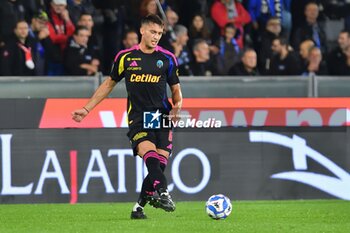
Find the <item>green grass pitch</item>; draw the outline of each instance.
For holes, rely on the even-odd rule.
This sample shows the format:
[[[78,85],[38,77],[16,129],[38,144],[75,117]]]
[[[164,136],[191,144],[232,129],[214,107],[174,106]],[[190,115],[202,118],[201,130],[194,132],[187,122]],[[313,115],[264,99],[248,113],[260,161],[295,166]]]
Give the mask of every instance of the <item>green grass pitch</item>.
[[[297,201],[232,201],[233,210],[230,216],[224,220],[212,220],[205,213],[205,202],[178,202],[176,212],[168,213],[148,206],[144,209],[149,219],[143,220],[130,220],[130,211],[134,203],[114,203],[78,204],[74,205],[64,204],[30,204],[0,205],[0,233],[8,233],[55,232],[59,233],[68,232],[96,233],[115,232],[121,233],[126,232],[135,233],[139,232],[174,233],[217,232],[224,233],[229,232],[272,233],[277,232],[286,233],[290,232],[321,233],[327,232],[332,233],[350,233],[350,202],[338,200],[299,200]]]

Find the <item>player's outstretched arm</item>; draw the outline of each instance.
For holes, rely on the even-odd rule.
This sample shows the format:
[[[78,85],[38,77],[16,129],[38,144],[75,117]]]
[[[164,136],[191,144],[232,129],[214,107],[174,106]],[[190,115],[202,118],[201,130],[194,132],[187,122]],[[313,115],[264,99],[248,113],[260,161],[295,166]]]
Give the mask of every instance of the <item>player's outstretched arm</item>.
[[[80,109],[78,109],[72,112],[72,119],[77,122],[81,122],[89,113],[96,106],[111,93],[116,84],[117,83],[111,79],[113,78],[109,77],[97,88],[97,89],[86,105]]]
[[[179,117],[178,116],[181,110],[182,106],[182,93],[180,83],[173,85],[169,88],[171,88],[172,96],[173,107],[170,113],[170,115],[173,121],[178,121],[179,119]]]

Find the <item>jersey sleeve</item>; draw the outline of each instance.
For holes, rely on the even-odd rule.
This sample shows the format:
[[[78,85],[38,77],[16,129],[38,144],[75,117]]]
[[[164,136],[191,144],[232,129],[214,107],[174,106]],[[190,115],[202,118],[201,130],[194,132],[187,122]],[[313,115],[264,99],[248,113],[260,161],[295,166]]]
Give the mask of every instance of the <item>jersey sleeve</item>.
[[[121,53],[123,52],[119,53],[116,56],[111,69],[110,76],[115,82],[119,82],[120,81],[124,78],[125,66],[125,62],[124,64],[125,57],[130,53]]]
[[[168,85],[171,86],[180,83],[179,78],[178,62],[177,61],[175,57],[175,56],[169,59],[170,62],[169,67],[167,81]]]

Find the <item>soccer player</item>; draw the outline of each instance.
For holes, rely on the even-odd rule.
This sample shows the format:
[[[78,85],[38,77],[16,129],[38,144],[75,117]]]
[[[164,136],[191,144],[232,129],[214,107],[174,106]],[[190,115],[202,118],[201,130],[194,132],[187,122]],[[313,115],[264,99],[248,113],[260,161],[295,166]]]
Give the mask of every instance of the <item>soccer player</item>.
[[[129,130],[128,134],[135,156],[138,155],[143,159],[149,172],[143,182],[140,196],[131,213],[131,219],[143,219],[147,218],[144,212],[144,206],[148,203],[154,207],[163,209],[170,212],[175,210],[175,205],[171,198],[167,189],[167,182],[164,172],[169,157],[172,149],[172,133],[171,129],[155,129],[151,130],[143,128],[143,113],[147,111],[153,111],[154,114],[152,120],[156,119],[160,112],[166,114],[174,121],[178,120],[179,113],[182,105],[182,95],[178,75],[178,65],[175,55],[157,45],[163,33],[164,27],[163,21],[157,15],[148,15],[141,20],[141,25],[140,29],[141,37],[141,42],[137,45],[129,49],[123,50],[116,55],[110,76],[98,88],[85,106],[72,112],[72,119],[78,122],[82,121],[94,107],[107,97],[117,83],[123,78],[125,79],[128,96],[128,101],[127,106]],[[172,105],[168,100],[166,92],[166,83],[170,86],[172,97]],[[154,195],[156,190],[159,196]]]

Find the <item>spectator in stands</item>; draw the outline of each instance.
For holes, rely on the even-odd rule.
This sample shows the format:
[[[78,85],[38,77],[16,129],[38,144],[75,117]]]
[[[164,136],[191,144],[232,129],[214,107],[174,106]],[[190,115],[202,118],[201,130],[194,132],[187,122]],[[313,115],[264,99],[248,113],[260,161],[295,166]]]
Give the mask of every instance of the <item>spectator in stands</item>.
[[[177,10],[181,13],[181,17],[179,18],[179,22],[183,25],[190,25],[193,18],[196,14],[202,15],[207,23],[210,23],[211,20],[210,15],[210,8],[214,0],[205,0],[207,1],[199,0],[189,0],[191,1],[185,0],[177,0],[176,2],[178,6]]]
[[[113,62],[115,55],[116,51],[120,51],[122,47],[122,40],[126,25],[125,24],[127,19],[126,14],[125,4],[121,1],[111,0],[106,0],[98,1],[94,1],[96,8],[103,13],[103,23],[102,28],[103,42],[102,44],[104,49],[103,58],[103,63],[102,67],[104,68],[103,72],[107,75],[110,71],[110,68]]]
[[[49,17],[50,19],[50,23],[49,21],[48,26],[50,33],[50,37],[54,43],[58,45],[61,49],[63,51],[66,46],[69,37],[73,35],[75,28],[73,22],[71,21],[69,13],[67,9],[66,10],[67,4],[67,0],[51,0]]]
[[[302,74],[305,75],[312,75],[310,74],[319,75],[328,75],[328,70],[325,61],[323,61],[322,56],[321,50],[317,47],[313,46],[309,51],[307,61],[307,65]]]
[[[94,23],[93,19],[92,14],[86,12],[82,12],[78,17],[78,19],[76,25],[78,26],[82,26],[86,27],[89,31],[90,35],[89,39],[90,41],[92,34],[93,36],[93,31]]]
[[[170,26],[173,27],[177,24],[179,20],[179,16],[178,15],[172,8],[168,7],[165,12],[165,13],[167,20],[168,25],[166,26]]]
[[[188,39],[189,39],[188,35],[188,31],[186,27],[178,24],[179,25],[175,25],[174,30],[174,32],[176,36],[176,40],[172,43],[173,51],[174,55],[177,57],[179,69],[179,74],[185,76],[193,76],[192,72],[190,68],[191,59],[190,52],[187,46]]]
[[[137,32],[134,30],[128,30],[130,31],[126,31],[123,38],[123,43],[124,49],[128,49],[139,43],[139,40]]]
[[[13,36],[13,31],[15,27],[17,22],[20,20],[25,20],[26,18],[26,13],[25,9],[21,0],[1,0],[0,5],[0,47],[4,45],[4,41],[7,40]]]
[[[348,69],[346,52],[350,46],[350,31],[344,30],[339,33],[338,38],[338,46],[328,54],[327,61],[329,73],[331,75],[344,75],[348,72],[345,71]]]
[[[253,28],[256,30],[263,29],[259,31],[263,31],[266,26],[267,22],[269,18],[274,17],[278,19],[283,26],[285,32],[289,35],[292,27],[290,8],[291,4],[291,0],[249,0],[248,10],[252,19],[253,24]]]
[[[165,12],[168,21],[167,23],[165,33],[162,37],[159,43],[160,46],[172,52],[174,52],[172,44],[176,41],[176,36],[174,30],[174,28],[178,21],[179,17],[177,13],[172,9],[169,7],[168,7]]]
[[[59,48],[61,52],[61,56],[63,56],[63,53],[68,41],[68,38],[73,35],[75,28],[70,18],[68,10],[66,9],[67,5],[67,0],[51,0],[50,4],[48,28],[50,33],[50,37],[55,46]],[[48,65],[48,75],[64,75],[63,61],[57,62],[50,61]]]
[[[205,39],[199,39],[194,42],[194,44],[192,49],[193,51],[194,59],[192,63],[191,64],[191,69],[193,73],[194,76],[210,76],[217,75],[217,69],[214,62],[212,62],[212,60],[210,56],[209,46]]]
[[[289,47],[287,39],[283,37],[279,37],[275,39],[274,39],[272,43],[272,49],[274,53],[274,55],[271,60],[271,67],[268,73],[268,74],[273,75],[300,75],[301,73],[299,63],[300,65],[300,63],[296,55],[292,52],[290,47]]]
[[[316,3],[319,7],[319,15],[318,19],[321,23],[322,22],[325,20],[324,8],[323,3],[325,1],[330,1],[328,0],[292,0],[291,6],[292,22],[292,27],[294,32],[295,30],[295,29],[300,27],[304,25],[305,23],[305,15],[304,10],[307,4],[308,5],[310,3]]]
[[[300,62],[301,68],[301,69],[306,70],[309,62],[309,55],[310,51],[314,46],[315,48],[315,43],[311,40],[306,40],[302,42],[301,43],[299,47]]]
[[[92,0],[70,0],[69,2],[68,0],[68,4],[67,8],[69,12],[69,14],[74,25],[77,25],[80,15],[84,13],[92,15],[95,11],[95,9],[93,5]]]
[[[204,16],[199,14],[195,14],[193,18],[189,27],[189,44],[192,45],[194,40],[201,39],[205,39],[210,45],[211,41],[211,33],[206,23],[205,18]]]
[[[179,17],[178,13],[173,10],[172,8],[168,7],[165,12],[166,18],[167,18],[166,33],[165,37],[167,34],[170,39],[170,41],[174,41],[176,40],[176,36],[174,32],[174,28],[178,22],[179,18]]]
[[[215,46],[212,41],[214,41],[214,38],[220,38],[220,36],[218,36],[208,27],[207,23],[208,19],[203,15],[199,14],[195,14],[190,24],[189,29],[189,39],[188,46],[191,50],[192,49],[194,41],[198,39],[205,39],[209,45],[210,49],[210,52],[214,54],[218,54],[219,50],[218,46]]]
[[[247,24],[250,23],[251,19],[249,13],[245,9],[241,3],[236,0],[218,0],[212,5],[211,10],[211,15],[213,19],[220,28],[221,29],[221,33],[223,36],[226,23],[233,23],[237,29],[239,34],[236,39],[240,48],[243,48],[244,42],[244,31],[243,27]]]
[[[322,2],[324,9],[326,15],[331,19],[339,19],[343,18],[344,20],[344,28],[348,30],[350,30],[350,1],[346,0],[333,0],[331,1],[327,0],[323,0]]]
[[[307,60],[309,55],[310,49],[314,47],[315,47],[315,43],[311,40],[306,40],[302,42],[301,43],[299,47],[299,52],[300,56],[303,60]]]
[[[140,24],[140,23],[138,19],[140,18],[140,7],[141,1],[139,0],[126,0],[128,1],[123,1],[124,12],[126,12],[124,22],[125,28],[126,30],[135,29],[135,31]],[[98,0],[93,0],[95,6]],[[96,12],[99,13],[99,11]],[[125,32],[126,31],[122,32],[125,33]]]
[[[34,46],[32,41],[28,38],[29,28],[28,24],[25,20],[21,20],[16,23],[13,37],[6,41],[1,53],[1,69],[2,75],[7,76],[31,76],[35,75],[35,63],[33,59],[32,53]]]
[[[163,10],[165,10],[169,7],[172,7],[177,3],[170,0],[170,2],[173,2],[171,3],[173,4],[169,5],[167,0],[159,0],[160,3]]]
[[[217,45],[219,49],[219,53],[217,55],[218,64],[217,65],[219,74],[223,75],[227,75],[230,68],[234,65],[239,62],[240,58],[239,56],[240,54],[240,50],[241,50],[235,37],[237,31],[233,23],[226,23],[224,31],[225,29],[224,34],[216,44]]]
[[[157,5],[155,0],[142,0],[140,6],[140,18],[141,18],[149,14],[158,14],[158,10]]]
[[[32,18],[36,15],[39,10],[45,10],[46,8],[45,1],[48,1],[46,0],[16,0],[17,2],[21,2],[23,5],[25,13],[25,18],[27,22],[30,22]]]
[[[49,36],[49,31],[47,25],[48,19],[48,15],[43,11],[39,11],[33,16],[29,30],[29,37],[33,41],[34,45],[32,51],[32,55],[36,65],[35,74],[40,76],[47,75],[47,61],[58,61],[60,58],[59,54],[60,52],[53,44]]]
[[[326,35],[323,29],[320,25],[317,20],[319,15],[319,6],[315,3],[313,2],[306,4],[304,13],[306,18],[306,23],[302,26],[296,29],[293,40],[293,47],[295,48],[299,48],[301,42],[305,40],[309,39],[313,40],[316,46],[321,49],[321,50],[323,54],[327,52],[327,42]]]
[[[75,31],[73,37],[65,51],[65,57],[64,61],[65,69],[67,75],[93,75],[97,73],[100,63],[93,52],[93,49],[89,48],[88,45],[89,35],[89,31],[86,27],[82,26],[78,26]]]
[[[282,29],[280,19],[277,17],[272,17],[267,20],[265,31],[264,29],[261,34],[261,40],[259,45],[258,62],[259,70],[260,70],[262,74],[266,74],[269,68],[272,56],[273,56],[273,52],[271,47],[272,45],[272,41],[278,37],[282,35]]]
[[[350,46],[346,49],[345,53],[346,57],[346,68],[345,66],[344,71],[342,75],[350,76]]]
[[[259,72],[257,68],[257,55],[254,49],[251,49],[249,48],[244,50],[241,58],[241,62],[238,63],[231,67],[228,73],[229,75],[248,76],[258,76],[259,74]]]
[[[97,35],[94,30],[94,21],[92,15],[89,13],[83,12],[79,17],[78,19],[77,26],[83,26],[87,28],[89,32],[89,34],[88,47],[93,49],[94,50],[94,54],[99,58],[100,61],[102,58],[101,50],[102,45],[101,44],[100,39]]]

